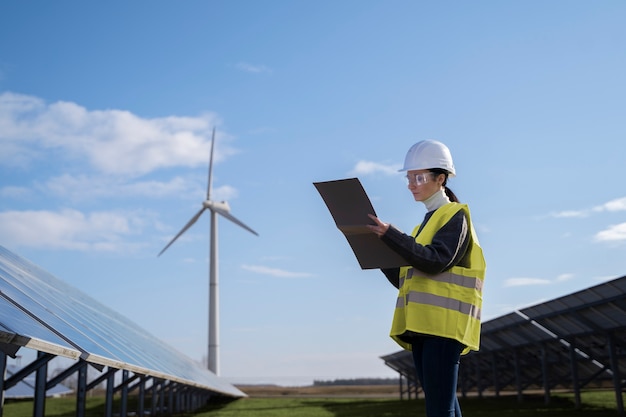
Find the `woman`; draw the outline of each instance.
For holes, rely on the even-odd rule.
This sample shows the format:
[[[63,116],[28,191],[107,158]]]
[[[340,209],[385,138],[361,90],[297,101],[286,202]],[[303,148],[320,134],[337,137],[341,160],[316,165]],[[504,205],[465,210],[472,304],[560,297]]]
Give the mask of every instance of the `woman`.
[[[424,391],[427,417],[462,417],[456,393],[460,355],[479,348],[482,290],[485,273],[485,261],[473,228],[468,207],[462,204],[447,186],[447,180],[456,174],[449,149],[441,142],[426,140],[417,143],[410,148],[406,156],[403,171],[407,171],[408,187],[416,200],[425,204],[427,212],[423,221],[413,231],[412,235],[405,234],[374,216],[370,215],[375,224],[368,226],[381,240],[405,259],[408,266],[381,270],[399,291],[390,336],[405,349],[412,351],[417,375]]]

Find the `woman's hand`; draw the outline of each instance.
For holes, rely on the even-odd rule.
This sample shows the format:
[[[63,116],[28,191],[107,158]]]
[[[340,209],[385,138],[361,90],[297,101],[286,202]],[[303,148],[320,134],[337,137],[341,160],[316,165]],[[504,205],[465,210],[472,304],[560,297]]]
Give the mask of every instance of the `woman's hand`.
[[[379,237],[383,236],[387,231],[389,229],[390,225],[381,221],[375,216],[371,214],[367,215],[377,224],[373,225],[367,225],[368,229],[369,229]]]

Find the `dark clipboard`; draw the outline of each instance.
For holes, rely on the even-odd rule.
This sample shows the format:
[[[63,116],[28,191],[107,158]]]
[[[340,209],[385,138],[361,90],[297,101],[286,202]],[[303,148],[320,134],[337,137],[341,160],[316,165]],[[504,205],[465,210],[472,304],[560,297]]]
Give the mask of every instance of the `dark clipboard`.
[[[407,261],[382,242],[378,236],[368,229],[366,225],[375,223],[368,217],[368,214],[376,215],[370,200],[358,178],[351,178],[339,180],[313,183],[324,201],[332,216],[338,229],[344,234],[362,269],[389,268],[409,265]]]

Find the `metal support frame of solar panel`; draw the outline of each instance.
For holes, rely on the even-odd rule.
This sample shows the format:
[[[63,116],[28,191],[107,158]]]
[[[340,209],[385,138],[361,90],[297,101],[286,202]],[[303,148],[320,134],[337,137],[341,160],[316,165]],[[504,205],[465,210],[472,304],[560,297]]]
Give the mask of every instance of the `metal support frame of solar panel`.
[[[18,399],[23,399],[32,398],[33,390],[35,386],[35,378],[27,376],[24,378],[19,378],[19,381],[10,388],[5,391],[5,398]],[[47,390],[47,394],[50,396],[59,396],[73,393],[73,390],[65,386],[59,384]],[[6,377],[10,378],[20,370],[16,365],[8,365],[6,371]]]
[[[169,381],[173,384],[205,392],[211,395],[236,398],[245,397],[244,393],[154,337],[129,320],[72,287],[59,280],[41,268],[0,246],[0,351],[13,357],[19,347],[26,347],[54,355],[81,360],[99,369],[125,370],[157,380]]]
[[[518,372],[516,376],[525,389],[531,384],[543,386],[548,395],[551,387],[564,383],[564,374],[559,378],[554,378],[563,367],[562,363],[568,363],[570,358],[575,357],[579,373],[586,375],[583,385],[603,374],[608,375],[591,359],[584,359],[576,350],[574,345],[564,343],[561,335],[557,336],[553,333],[541,330],[544,334],[534,338],[535,332],[525,332],[524,328],[528,329],[529,319],[534,316],[532,311],[525,309],[522,314],[526,314],[532,316],[522,321],[510,315],[497,319],[486,324],[483,333],[484,344],[479,354],[466,357],[468,361],[479,362],[487,351],[498,349],[494,345],[500,345],[500,355],[509,355],[509,359],[500,362],[511,363],[511,355],[519,365],[513,368]],[[511,329],[498,331],[490,331],[490,325],[502,325],[503,323]],[[572,311],[560,309],[558,314],[571,315]],[[515,337],[516,333],[524,332],[524,337],[520,338]],[[542,362],[543,369],[538,370],[536,364]],[[513,356],[507,349],[507,345],[513,349]],[[543,378],[544,374],[552,377],[552,381],[548,378]],[[524,338],[529,338],[525,346],[523,342]],[[477,381],[476,385],[480,391],[481,386]],[[464,367],[467,371],[467,366],[465,362]],[[603,302],[610,302],[605,298]],[[552,302],[539,305],[544,306]],[[511,320],[517,322],[512,325]],[[485,368],[479,365],[478,369]],[[553,301],[558,303],[560,299]]]
[[[408,352],[404,351],[400,351],[395,353],[381,357],[386,365],[398,372],[400,376],[399,383],[400,398],[403,399],[405,394],[407,395],[407,399],[411,399],[411,397],[417,398],[419,393],[419,386],[415,378],[412,355]]]
[[[577,292],[546,303],[527,308],[521,311],[544,328],[556,335],[566,344],[577,352],[579,357],[589,357],[597,367],[606,370],[602,374],[611,381],[615,391],[618,409],[623,415],[624,407],[622,393],[626,376],[626,352],[618,353],[626,348],[626,276],[618,279]],[[579,369],[575,370],[580,373]]]
[[[579,389],[591,383],[604,384],[611,381],[615,389],[618,410],[623,414],[623,405],[621,394],[624,382],[626,361],[626,276],[587,289],[521,310],[483,323],[481,335],[481,350],[462,357],[462,365],[459,380],[459,387],[464,394],[475,388],[480,395],[486,388],[498,392],[504,389],[516,389],[521,399],[521,391],[531,388],[542,388],[549,401],[550,390],[557,386],[574,388],[579,402]],[[404,375],[415,375],[410,352],[402,351],[383,357],[392,369],[401,368]],[[563,364],[571,364],[565,370]]]

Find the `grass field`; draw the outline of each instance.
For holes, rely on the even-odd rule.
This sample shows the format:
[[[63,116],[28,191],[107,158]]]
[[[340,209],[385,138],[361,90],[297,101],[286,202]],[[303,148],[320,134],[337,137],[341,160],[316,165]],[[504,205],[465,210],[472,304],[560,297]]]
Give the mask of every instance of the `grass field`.
[[[207,408],[194,416],[201,417],[373,417],[392,417],[425,416],[424,399],[398,400],[398,388],[393,386],[365,387],[352,387],[296,387],[292,388],[274,387],[241,387],[250,397],[229,403]],[[525,396],[523,402],[519,403],[516,396],[509,396],[460,399],[465,417],[534,417],[538,416],[563,417],[591,417],[618,416],[614,393],[610,391],[590,391],[582,394],[583,405],[581,409],[575,410],[573,394],[559,394],[552,397],[550,403],[546,405],[542,394]]]
[[[220,404],[213,404],[193,414],[177,414],[181,417],[376,417],[396,417],[425,416],[423,399],[398,400],[397,387],[391,392],[388,387],[295,387],[291,388],[279,387],[241,387],[250,397]],[[460,399],[465,417],[615,417],[619,415],[616,410],[614,393],[610,391],[590,391],[582,394],[583,405],[581,409],[575,410],[572,394],[564,393],[554,395],[549,404],[545,405],[543,395],[524,396],[524,402],[518,403],[516,396],[509,396]],[[47,399],[45,416],[67,417],[75,415],[75,398]],[[32,417],[32,401],[8,403],[4,407],[4,415],[11,417]],[[88,400],[88,416],[104,416],[103,397],[93,397]]]

